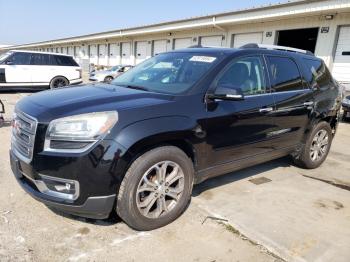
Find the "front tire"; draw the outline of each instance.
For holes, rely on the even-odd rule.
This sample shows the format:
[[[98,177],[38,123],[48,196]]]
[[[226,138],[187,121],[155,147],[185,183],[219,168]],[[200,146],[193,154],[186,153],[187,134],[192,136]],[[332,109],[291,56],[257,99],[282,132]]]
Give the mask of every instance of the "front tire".
[[[192,161],[183,151],[176,147],[172,146],[163,146],[149,151],[140,156],[132,163],[123,180],[120,187],[117,200],[117,214],[131,227],[137,230],[152,230],[166,225],[178,218],[185,210],[190,199],[192,191],[194,173]]]
[[[317,124],[308,137],[307,141],[298,155],[294,156],[294,160],[295,164],[303,168],[312,169],[319,167],[325,160],[329,152],[331,145],[333,136],[332,134],[332,130],[328,122],[321,122]]]
[[[54,77],[51,81],[50,84],[50,88],[52,89],[59,88],[69,85],[69,80],[68,82],[67,78],[60,76],[56,76],[58,77]]]

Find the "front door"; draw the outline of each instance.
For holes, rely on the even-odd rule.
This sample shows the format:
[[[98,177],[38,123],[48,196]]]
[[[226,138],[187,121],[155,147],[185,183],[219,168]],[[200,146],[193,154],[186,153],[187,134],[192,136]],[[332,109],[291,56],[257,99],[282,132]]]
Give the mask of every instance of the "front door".
[[[273,145],[275,149],[280,149],[292,147],[298,144],[302,139],[309,121],[309,117],[314,103],[313,91],[303,82],[299,69],[296,63],[292,58],[279,56],[274,56],[268,55],[266,59],[268,66],[268,71],[270,75],[272,89],[275,101],[275,108],[273,112],[274,122],[276,126],[274,130],[270,134],[272,139]]]
[[[265,70],[265,64],[264,59],[260,56],[247,56],[234,59],[229,66],[227,66],[214,83],[216,87],[215,93],[223,93],[227,87],[240,88],[245,95],[244,100],[239,101],[217,100],[208,105],[208,115],[206,131],[207,133],[208,157],[208,166],[218,165],[229,162],[266,153],[272,150],[270,140],[269,134],[274,128],[273,117],[270,115],[274,107],[274,103],[273,96],[270,91]]]
[[[16,84],[14,85],[20,84],[31,85],[31,68],[30,61],[31,55],[30,53],[22,52],[16,52],[13,54],[6,60],[5,64],[5,73],[6,83],[9,84]]]

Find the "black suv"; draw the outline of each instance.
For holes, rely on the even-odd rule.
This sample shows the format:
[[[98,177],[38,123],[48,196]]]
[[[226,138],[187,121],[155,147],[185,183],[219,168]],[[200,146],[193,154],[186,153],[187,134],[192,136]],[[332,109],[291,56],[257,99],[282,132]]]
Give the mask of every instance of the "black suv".
[[[263,48],[257,45],[250,45],[239,49],[219,48],[191,48],[164,53],[149,59],[107,84],[97,84],[46,91],[24,98],[16,104],[12,130],[11,163],[12,169],[20,185],[33,197],[49,206],[80,216],[102,219],[108,217],[113,210],[130,226],[139,230],[150,230],[166,225],[178,217],[185,209],[190,199],[193,185],[212,177],[292,154],[296,164],[305,168],[316,168],[326,159],[337,126],[341,99],[338,85],[329,72],[323,61],[305,51],[278,47]]]

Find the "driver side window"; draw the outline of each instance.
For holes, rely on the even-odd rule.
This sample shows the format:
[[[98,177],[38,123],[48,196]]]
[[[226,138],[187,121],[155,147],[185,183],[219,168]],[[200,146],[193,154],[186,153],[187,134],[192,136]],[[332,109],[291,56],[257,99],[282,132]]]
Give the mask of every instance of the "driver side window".
[[[219,77],[217,81],[217,86],[216,93],[226,93],[228,89],[236,89],[240,88],[244,95],[249,95],[262,94],[266,92],[266,82],[262,58],[257,56],[252,56],[248,57],[244,57],[240,58],[234,60],[231,64]]]

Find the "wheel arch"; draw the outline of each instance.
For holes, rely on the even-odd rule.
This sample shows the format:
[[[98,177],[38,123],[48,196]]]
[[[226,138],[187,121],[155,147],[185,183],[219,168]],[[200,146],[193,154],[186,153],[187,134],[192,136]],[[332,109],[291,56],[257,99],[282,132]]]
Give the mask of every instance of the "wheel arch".
[[[177,147],[183,151],[191,160],[195,168],[197,161],[197,153],[194,145],[192,141],[194,134],[192,130],[194,125],[188,117],[172,116],[170,117],[164,117],[145,120],[135,123],[126,127],[120,131],[114,140],[125,148],[124,161],[127,163],[125,167],[126,171],[134,160],[146,152],[157,147],[169,145]]]
[[[53,77],[52,77],[49,83],[50,87],[52,82],[55,78],[61,77],[66,79],[68,83],[68,86],[70,84],[70,80],[65,76],[61,75],[57,75]]]

